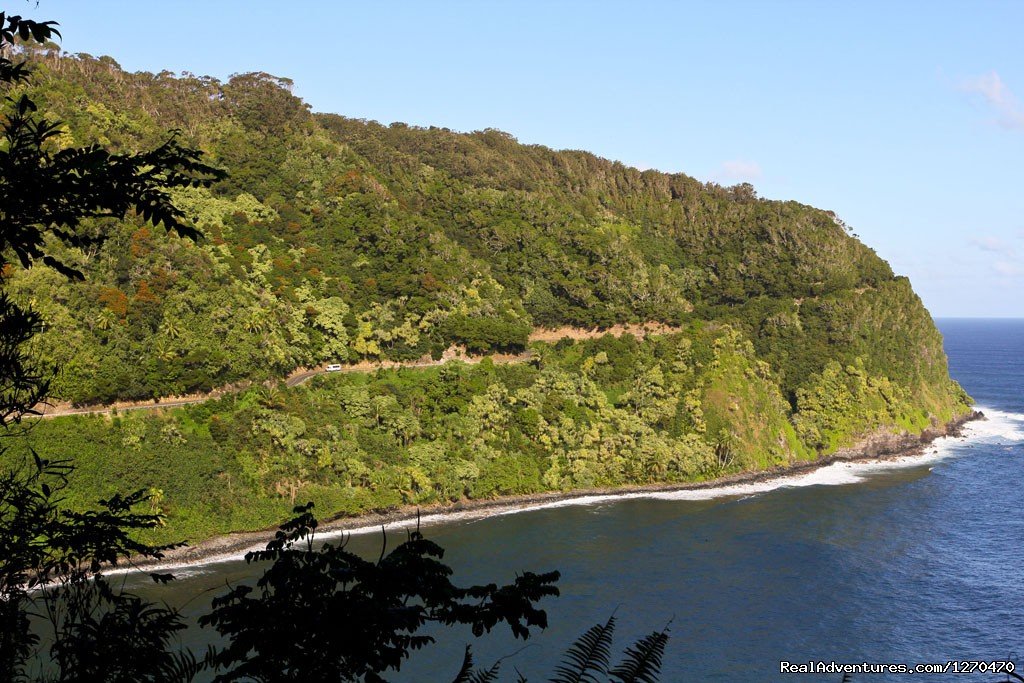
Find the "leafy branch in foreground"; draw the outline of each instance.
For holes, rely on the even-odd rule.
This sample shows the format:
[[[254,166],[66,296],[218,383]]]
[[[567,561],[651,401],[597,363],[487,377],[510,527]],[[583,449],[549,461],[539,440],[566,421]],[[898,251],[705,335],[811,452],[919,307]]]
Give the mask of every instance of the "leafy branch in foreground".
[[[38,22],[22,18],[19,14],[8,16],[6,12],[0,12],[0,49],[0,74],[0,83],[14,84],[26,81],[31,72],[28,68],[25,61],[15,62],[9,58],[9,51],[16,45],[16,41],[20,39],[23,43],[34,41],[40,44],[44,44],[54,36],[61,37],[60,33],[55,27],[58,23],[53,21]]]
[[[43,329],[42,318],[37,312],[23,308],[14,303],[6,292],[0,290],[0,369],[0,423],[4,425],[20,421],[23,416],[38,413],[33,409],[48,396],[52,371],[39,363],[29,352],[28,342]]]
[[[50,623],[55,624],[55,640],[50,650],[53,661],[59,670],[59,681],[98,681],[134,683],[166,683],[191,681],[204,665],[192,653],[177,642],[177,635],[188,627],[177,610],[146,601],[125,591],[116,589],[103,577],[98,577],[48,594],[45,601]]]
[[[81,271],[45,252],[47,233],[70,247],[82,248],[99,244],[106,238],[104,232],[83,230],[82,220],[86,218],[124,218],[132,208],[147,222],[159,224],[183,237],[198,239],[199,232],[182,221],[183,213],[171,203],[168,189],[205,186],[225,176],[224,172],[202,163],[200,152],[181,146],[174,133],[160,148],[140,153],[115,154],[96,146],[51,151],[50,141],[62,132],[61,124],[49,122],[37,116],[35,104],[26,95],[15,101],[8,98],[13,107],[3,131],[5,143],[0,151],[0,250],[10,249],[25,268],[39,260],[69,277],[82,279]]]
[[[225,172],[202,162],[202,152],[178,144],[176,132],[158,148],[140,153],[112,153],[96,145],[77,148],[61,148],[55,139],[64,131],[62,122],[46,121],[29,95],[5,98],[10,111],[3,124],[3,143],[0,147],[0,266],[7,264],[6,252],[13,252],[24,268],[40,260],[67,276],[80,279],[83,273],[47,252],[47,234],[72,247],[84,247],[104,242],[105,232],[81,230],[85,218],[124,218],[133,208],[144,220],[194,240],[200,233],[182,221],[183,213],[173,204],[168,191],[174,188],[204,187],[226,177]],[[8,55],[19,51],[18,41],[43,43],[60,34],[54,27],[56,22],[37,22],[0,13],[0,88],[28,81],[31,73],[26,61],[14,62]]]
[[[517,638],[529,638],[531,627],[546,628],[547,614],[534,606],[541,598],[557,595],[558,573],[522,573],[510,584],[500,587],[494,584],[460,587],[450,581],[452,570],[440,561],[445,551],[416,530],[409,533],[408,540],[373,562],[348,551],[345,543],[312,547],[317,523],[309,505],[296,507],[297,517],[283,526],[266,550],[247,554],[247,563],[272,562],[254,588],[240,585],[214,601],[212,613],[200,618],[200,624],[213,627],[231,642],[211,659],[223,672],[216,681],[256,680],[261,681],[351,680],[382,681],[381,673],[398,669],[411,652],[435,642],[432,637],[417,634],[428,621],[445,625],[466,624],[478,636],[505,622]]]
[[[87,680],[87,672],[104,672],[93,680],[148,680],[137,675],[156,666],[161,656],[170,656],[165,650],[145,646],[163,641],[182,626],[169,627],[178,619],[172,611],[144,604],[132,595],[112,592],[97,572],[132,557],[160,558],[171,546],[151,547],[133,539],[134,532],[155,527],[161,519],[156,515],[134,513],[133,508],[146,499],[142,491],[125,496],[117,495],[99,503],[99,508],[84,512],[65,510],[61,496],[72,468],[68,461],[49,461],[34,457],[31,462],[0,472],[0,680],[27,680],[26,666],[42,643],[37,630],[32,627],[32,616],[45,616],[53,629],[53,641],[49,652],[64,680]],[[124,656],[97,659],[96,653],[117,651]],[[121,677],[111,673],[129,667],[133,662],[137,668]],[[137,659],[128,656],[133,650],[141,653]]]

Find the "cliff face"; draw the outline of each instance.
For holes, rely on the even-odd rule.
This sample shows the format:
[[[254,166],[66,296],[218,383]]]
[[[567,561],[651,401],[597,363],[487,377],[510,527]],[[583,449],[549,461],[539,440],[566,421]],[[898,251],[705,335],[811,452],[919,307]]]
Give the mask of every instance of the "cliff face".
[[[532,328],[658,322],[679,330],[666,341],[541,345],[530,368],[470,377],[467,385],[415,395],[397,385],[368,380],[364,398],[342,399],[330,387],[312,388],[350,406],[335,422],[359,421],[345,433],[313,421],[299,398],[253,398],[241,411],[213,408],[183,424],[158,424],[141,417],[132,434],[110,437],[130,446],[154,437],[181,448],[192,436],[241,450],[213,469],[240,473],[255,492],[271,497],[344,478],[346,486],[387,487],[445,497],[502,493],[516,489],[702,477],[731,469],[760,467],[833,452],[876,430],[918,433],[964,412],[970,400],[949,378],[940,335],[910,285],[828,212],[799,203],[761,200],[749,185],[724,188],[681,175],[638,170],[588,154],[522,144],[494,129],[468,134],[310,113],[283,80],[263,74],[240,75],[225,83],[207,78],[125,73],[110,58],[50,58],[38,58],[35,97],[68,125],[58,145],[97,143],[116,148],[154,146],[173,128],[231,174],[214,189],[182,192],[175,200],[207,235],[199,244],[166,237],[137,220],[103,227],[111,238],[97,250],[63,255],[86,273],[85,283],[70,283],[44,268],[12,274],[9,287],[16,296],[34,301],[50,324],[38,352],[64,368],[56,386],[59,397],[84,403],[183,394],[239,381],[280,377],[298,366],[334,362],[414,359],[459,345],[476,354],[523,350]],[[451,462],[415,447],[480,439],[480,428],[503,430],[481,453],[464,453]],[[434,487],[446,467],[489,486]],[[519,463],[509,455],[542,440],[546,449]],[[390,467],[405,468],[394,483],[371,482]],[[430,412],[461,415],[463,423],[426,420]],[[650,455],[646,466],[630,468],[630,450]]]

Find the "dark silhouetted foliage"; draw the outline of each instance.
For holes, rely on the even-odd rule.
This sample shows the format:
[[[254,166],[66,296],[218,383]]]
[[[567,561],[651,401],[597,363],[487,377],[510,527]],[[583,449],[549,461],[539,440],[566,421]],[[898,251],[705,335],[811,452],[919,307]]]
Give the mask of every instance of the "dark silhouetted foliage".
[[[239,586],[214,601],[212,613],[200,618],[200,624],[213,627],[231,642],[211,659],[217,668],[227,670],[216,677],[218,681],[254,680],[259,681],[361,680],[382,682],[381,673],[398,669],[411,652],[435,642],[432,636],[416,635],[428,621],[445,625],[468,624],[477,637],[504,622],[516,637],[529,638],[531,628],[546,628],[547,615],[534,604],[544,597],[556,595],[557,571],[545,574],[522,573],[512,584],[459,587],[450,581],[452,570],[440,561],[444,550],[414,530],[407,540],[373,562],[347,551],[344,543],[312,546],[316,524],[310,504],[295,509],[299,516],[283,526],[266,550],[247,554],[248,563],[271,562],[255,586]]]

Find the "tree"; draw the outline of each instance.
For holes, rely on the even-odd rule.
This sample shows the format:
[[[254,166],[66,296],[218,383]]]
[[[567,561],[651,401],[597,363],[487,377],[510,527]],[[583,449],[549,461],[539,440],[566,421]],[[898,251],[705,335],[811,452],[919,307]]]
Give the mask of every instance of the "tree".
[[[90,628],[90,619],[99,614],[124,616],[142,605],[130,596],[115,593],[93,579],[102,568],[136,555],[159,557],[164,549],[133,541],[132,532],[157,525],[159,517],[132,512],[145,497],[143,491],[102,501],[97,509],[82,513],[63,509],[61,494],[73,464],[42,460],[33,453],[19,466],[0,472],[0,671],[3,680],[25,679],[27,664],[40,642],[30,627],[29,607],[42,601],[54,622],[55,643],[52,652],[64,679],[89,676],[89,667],[80,659],[100,642],[113,643],[129,624],[133,634],[154,643],[166,642],[167,634],[176,629],[174,614],[164,609],[146,612],[156,620],[108,619],[102,628]],[[2,125],[4,145],[0,145],[0,288],[5,284],[9,254],[26,268],[42,262],[71,278],[83,277],[78,268],[49,254],[48,240],[83,249],[105,239],[104,223],[86,219],[123,219],[130,211],[183,237],[198,238],[171,201],[169,189],[207,185],[224,176],[223,172],[201,162],[201,152],[180,145],[174,133],[157,149],[141,153],[112,154],[96,146],[58,150],[53,139],[61,133],[60,124],[45,120],[30,97],[6,98],[8,112]],[[53,368],[39,367],[28,353],[28,343],[44,326],[40,314],[15,304],[4,290],[0,295],[0,420],[7,435],[47,397]],[[20,43],[44,43],[59,34],[53,22],[37,22],[0,12],[0,87],[7,93],[32,74],[25,60],[15,61]],[[107,670],[105,680],[141,680],[131,672],[114,674]],[[57,587],[36,597],[32,591],[56,583]]]
[[[26,269],[39,261],[72,278],[82,278],[81,270],[47,252],[46,239],[53,239],[69,247],[86,249],[104,241],[103,223],[83,223],[90,218],[122,219],[134,209],[142,218],[186,238],[198,239],[199,233],[184,222],[182,212],[171,203],[170,189],[205,186],[226,176],[224,172],[202,163],[200,152],[180,145],[175,134],[156,150],[140,153],[113,154],[97,146],[57,149],[53,141],[61,132],[60,122],[47,122],[27,94],[17,98],[7,97],[8,113],[3,125],[3,144],[0,148],[0,288],[5,282],[9,255],[13,254]],[[37,314],[15,304],[5,292],[0,293],[0,417],[6,423],[19,421],[47,396],[52,368],[35,368],[25,351],[27,342],[40,331],[43,322]],[[0,12],[0,88],[7,92],[31,76],[26,60],[14,61],[20,41],[44,43],[59,35],[54,22],[36,22]]]

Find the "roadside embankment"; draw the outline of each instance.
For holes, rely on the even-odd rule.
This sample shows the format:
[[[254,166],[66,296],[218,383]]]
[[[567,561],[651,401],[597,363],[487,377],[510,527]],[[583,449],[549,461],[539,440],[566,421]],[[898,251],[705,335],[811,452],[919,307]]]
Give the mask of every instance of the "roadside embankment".
[[[78,405],[61,401],[38,405],[34,408],[40,417],[47,418],[71,415],[100,414],[138,410],[158,410],[200,403],[243,391],[255,384],[249,380],[219,387],[209,392],[161,397],[149,400],[124,401],[95,405]],[[529,350],[514,354],[498,353],[482,355],[468,354],[464,348],[453,345],[438,360],[427,356],[411,361],[367,360],[342,364],[334,371],[346,373],[369,373],[387,369],[436,367],[454,361],[477,364],[486,358],[497,364],[519,363],[528,361],[533,355]],[[677,333],[680,328],[654,322],[619,324],[606,328],[580,328],[568,326],[556,328],[535,328],[528,337],[529,342],[555,343],[565,338],[577,341],[609,335],[619,337],[628,334],[642,340],[650,335]],[[281,380],[289,387],[300,385],[313,377],[328,372],[326,363],[319,366],[297,368],[280,380],[268,380],[262,383],[269,386]]]

